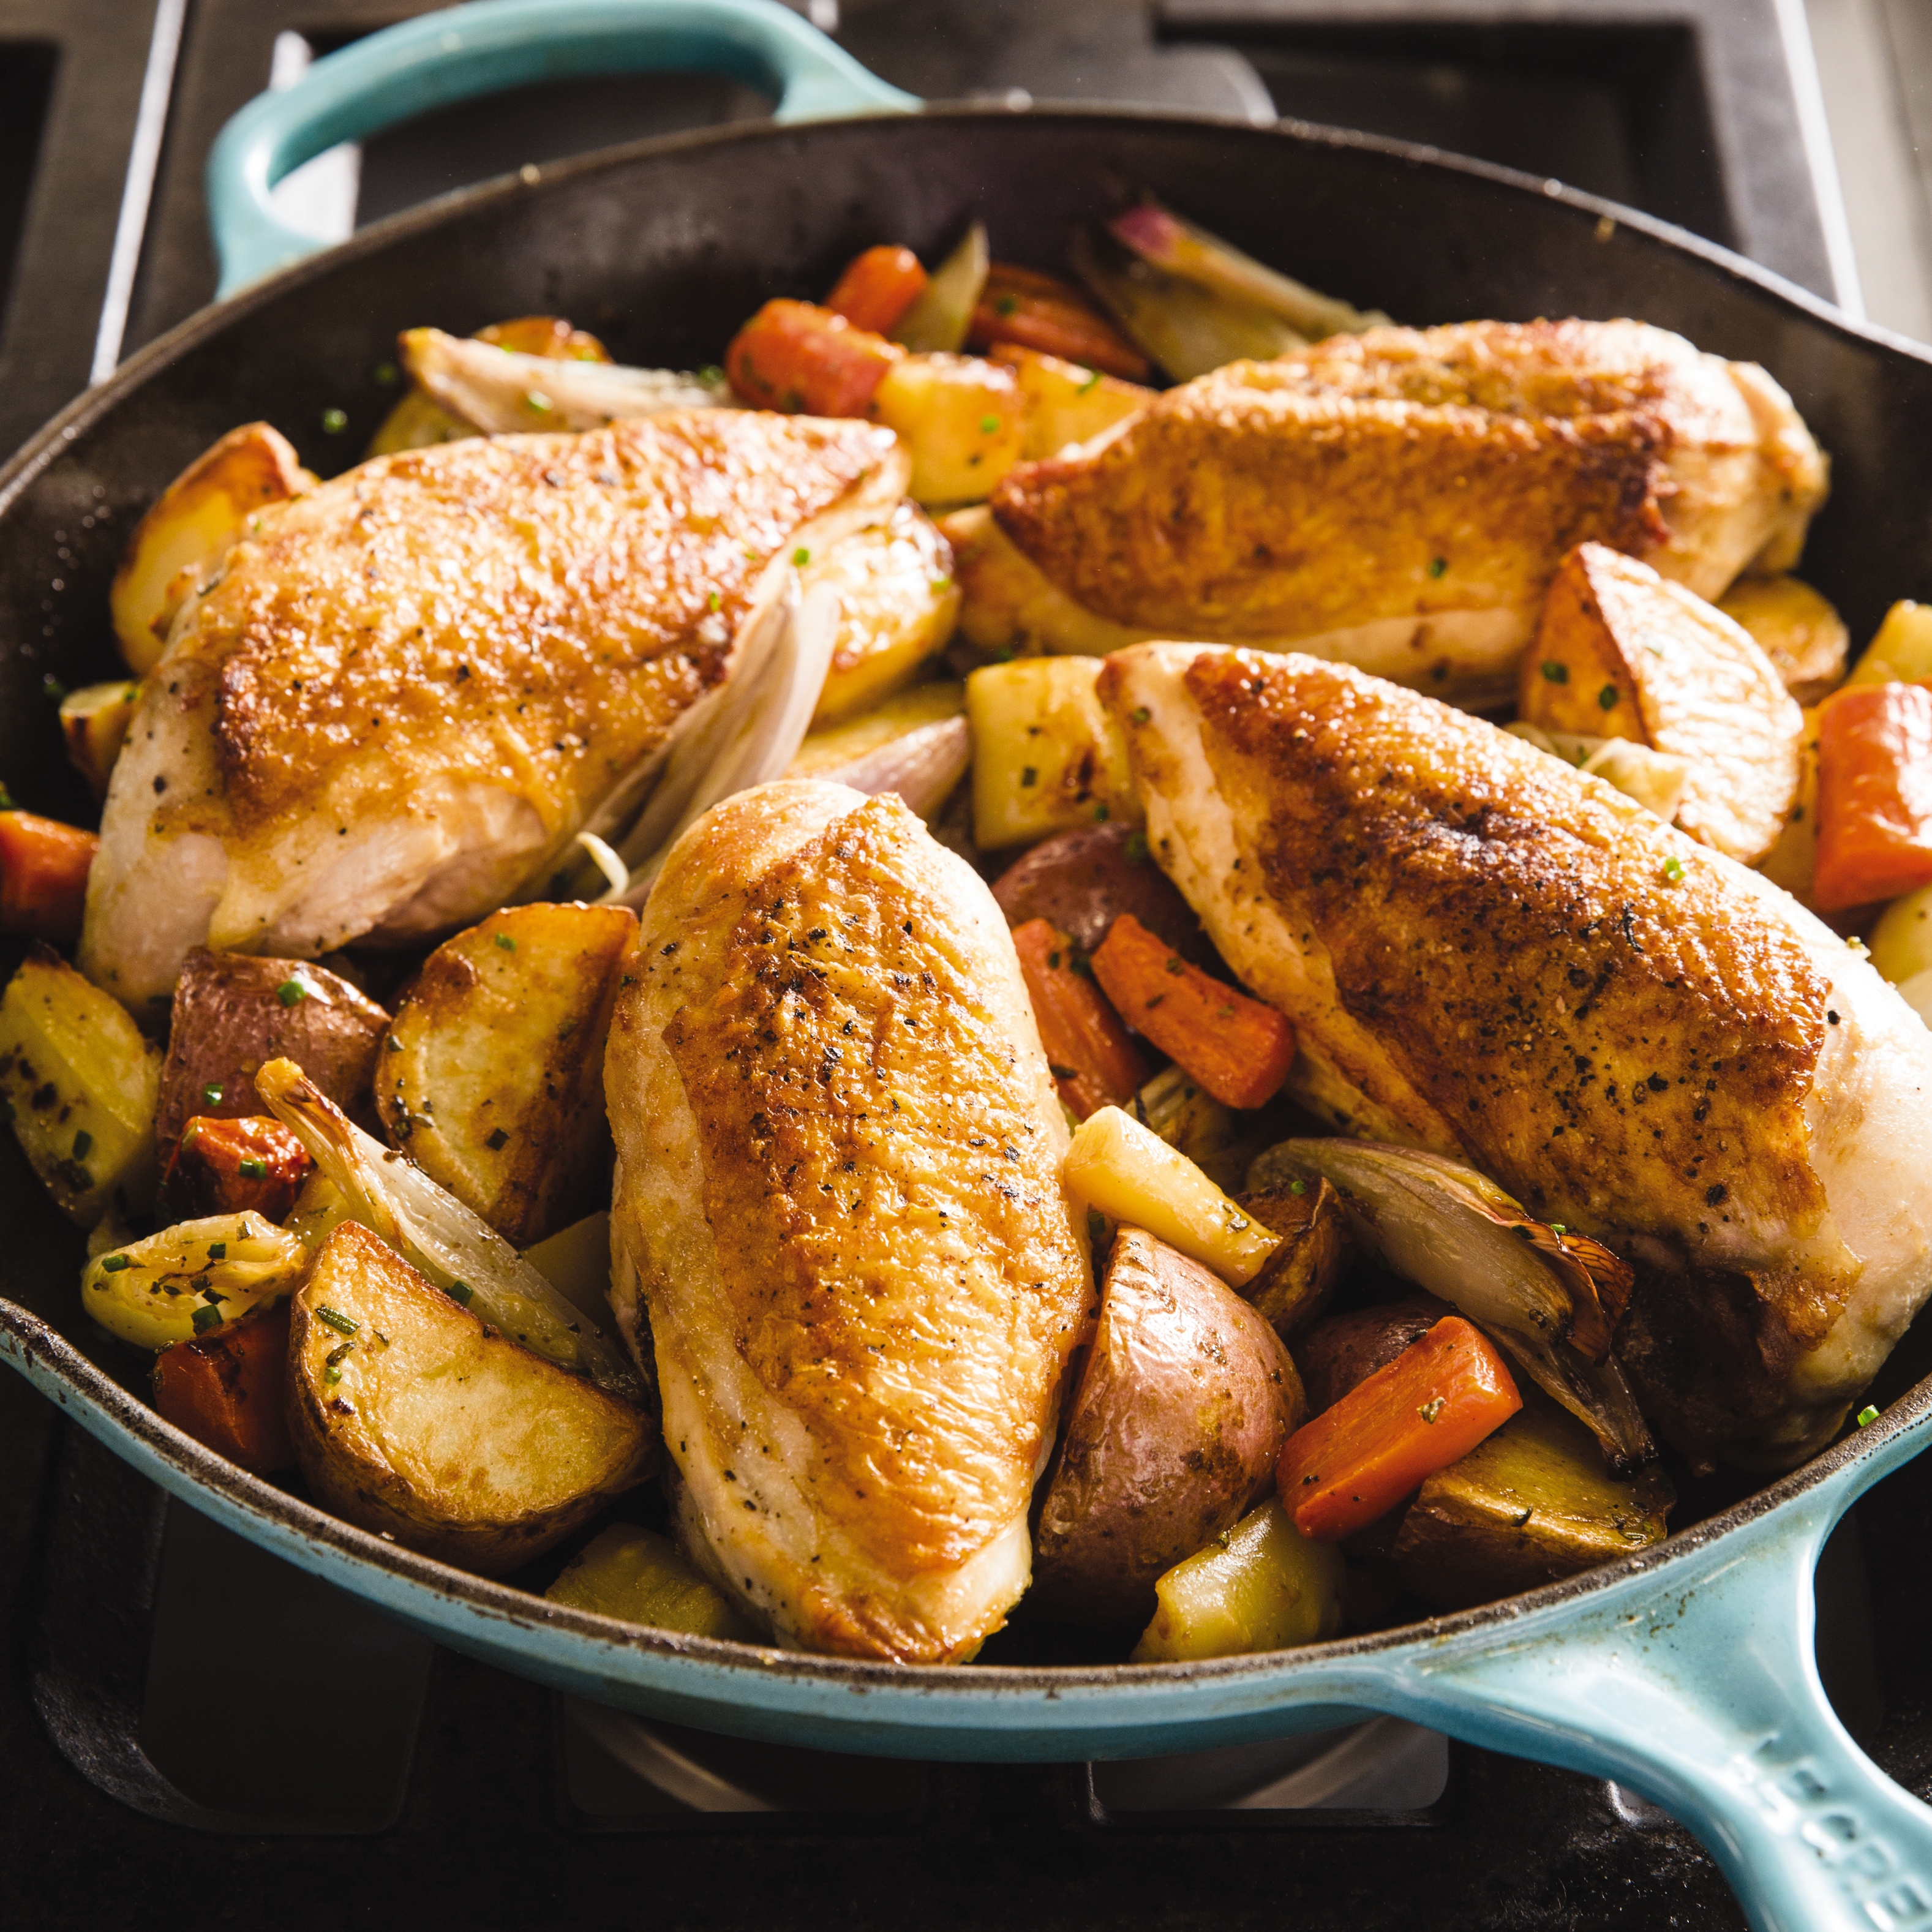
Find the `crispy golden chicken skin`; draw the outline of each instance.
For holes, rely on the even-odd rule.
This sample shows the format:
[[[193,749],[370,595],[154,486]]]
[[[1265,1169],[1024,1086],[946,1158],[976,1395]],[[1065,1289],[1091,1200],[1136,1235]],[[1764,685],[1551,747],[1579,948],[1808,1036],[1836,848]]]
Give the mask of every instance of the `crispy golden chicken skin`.
[[[597,808],[650,764],[699,700],[728,678],[740,638],[788,585],[794,556],[888,515],[902,493],[908,464],[890,434],[862,423],[713,410],[661,416],[586,434],[472,439],[376,458],[270,512],[176,621],[165,656],[148,679],[109,793],[80,957],[88,974],[132,1004],[165,994],[193,945],[309,957],[360,936],[406,941],[479,916],[548,872]]]
[[[1117,653],[1102,674],[1101,693],[1126,733],[1153,849],[1243,982],[1293,1018],[1306,1061],[1301,1082],[1345,1128],[1468,1159],[1547,1218],[1601,1238],[1639,1265],[1640,1286],[1615,1346],[1655,1426],[1694,1456],[1781,1467],[1822,1444],[1932,1288],[1932,1186],[1922,1155],[1932,1137],[1932,1035],[1858,954],[1762,878],[1664,826],[1632,801],[1480,720],[1340,666],[1208,646],[1149,644]]]
[[[652,894],[609,1040],[606,1093],[619,1155],[613,1216],[613,1304],[648,1376],[655,1370],[686,1536],[723,1587],[790,1644],[848,1655],[921,1664],[962,1660],[1000,1624],[1030,1576],[1029,1498],[1051,1447],[1068,1356],[1091,1320],[1094,1292],[1084,1228],[1060,1184],[1067,1134],[1004,921],[984,884],[897,800],[807,779],[759,787],[712,809],[678,842]]]
[[[1784,393],[1760,369],[1701,353],[1681,337],[1633,321],[1486,322],[1336,336],[1274,362],[1238,362],[1164,394],[1111,435],[1009,473],[992,499],[998,528],[1051,584],[1087,614],[1140,632],[1308,650],[1433,691],[1503,689],[1561,558],[1576,542],[1594,539],[1647,560],[1664,574],[1713,598],[1754,559],[1784,568],[1825,491],[1825,463]],[[968,557],[965,625],[979,642],[990,638],[974,584],[992,567]],[[990,584],[983,596],[1046,610],[1052,600]]]

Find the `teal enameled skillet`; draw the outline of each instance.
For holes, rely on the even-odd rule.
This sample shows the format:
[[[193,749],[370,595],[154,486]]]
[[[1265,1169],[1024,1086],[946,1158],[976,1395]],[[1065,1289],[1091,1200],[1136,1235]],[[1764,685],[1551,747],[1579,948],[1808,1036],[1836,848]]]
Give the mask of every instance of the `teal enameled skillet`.
[[[23,803],[83,815],[43,688],[115,674],[105,590],[131,520],[192,455],[238,422],[268,417],[324,472],[351,462],[394,393],[380,380],[399,328],[430,321],[458,333],[518,312],[566,313],[633,363],[706,363],[760,299],[821,291],[859,247],[896,239],[932,255],[977,212],[1006,258],[1058,265],[1070,222],[1107,210],[1133,182],[1310,282],[1408,320],[1640,314],[1728,356],[1760,360],[1786,384],[1835,460],[1835,489],[1805,567],[1863,635],[1892,597],[1932,598],[1932,354],[1865,329],[1736,257],[1641,216],[1494,169],[1333,131],[1112,111],[919,110],[772,0],[491,0],[384,31],[318,63],[296,87],[244,109],[211,157],[209,196],[228,293],[73,405],[0,472],[0,771]],[[1916,1453],[1932,1429],[1932,1382],[1912,1389],[1870,1426],[1756,1496],[1623,1563],[1486,1610],[1290,1653],[1190,1666],[915,1670],[839,1663],[640,1631],[467,1576],[347,1526],[201,1450],[140,1400],[141,1370],[88,1330],[75,1292],[80,1242],[48,1204],[8,1138],[0,1150],[0,1352],[52,1400],[146,1474],[230,1528],[467,1653],[587,1697],[692,1725],[830,1749],[927,1758],[1069,1760],[1178,1752],[1395,1712],[1482,1744],[1613,1778],[1656,1799],[1701,1834],[1760,1927],[1882,1928],[1932,1922],[1932,1814],[1863,1757],[1828,1706],[1812,1657],[1812,1571],[1826,1534],[1859,1493]],[[778,122],[649,142],[464,191],[392,220],[322,255],[274,219],[267,190],[308,155],[440,104],[549,76],[645,68],[731,71],[778,97]]]

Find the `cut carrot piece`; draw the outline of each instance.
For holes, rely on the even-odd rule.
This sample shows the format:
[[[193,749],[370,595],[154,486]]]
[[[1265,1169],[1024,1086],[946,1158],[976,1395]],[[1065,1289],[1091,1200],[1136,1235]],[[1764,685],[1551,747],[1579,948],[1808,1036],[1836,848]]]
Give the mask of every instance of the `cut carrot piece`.
[[[967,345],[982,350],[997,341],[1007,341],[1118,376],[1142,381],[1150,371],[1148,361],[1079,291],[1049,274],[997,262],[992,264],[968,326]]]
[[[1215,979],[1184,959],[1130,914],[1115,919],[1091,961],[1095,976],[1121,1016],[1193,1077],[1214,1098],[1230,1106],[1249,1109],[1261,1106],[1276,1092],[1287,1076],[1296,1051],[1293,1028],[1279,1012]]]
[[[1502,1357],[1485,1336],[1467,1321],[1454,1316],[1439,1321],[1394,1360],[1370,1376],[1290,1438],[1280,1457],[1276,1478],[1283,1504],[1301,1534],[1318,1540],[1340,1540],[1379,1519],[1430,1476],[1468,1453],[1522,1408],[1521,1396]]]
[[[0,932],[26,934],[58,944],[77,940],[81,929],[88,875],[100,842],[92,832],[22,811],[0,811]]]
[[[1150,1076],[1122,1022],[1092,979],[1078,970],[1076,949],[1070,935],[1037,917],[1016,928],[1012,935],[1050,1066],[1062,1100],[1083,1121],[1103,1107],[1126,1104]]]
[[[222,1327],[206,1336],[172,1344],[156,1357],[152,1383],[154,1406],[164,1418],[204,1445],[256,1473],[266,1474],[290,1466],[296,1459],[284,1418],[284,1388],[290,1325],[289,1304],[285,1299],[258,1315]]]
[[[864,250],[849,264],[824,304],[857,327],[884,335],[889,334],[904,316],[928,284],[928,275],[912,250],[902,246],[881,245]]]
[[[1894,682],[1845,688],[1826,701],[1819,716],[1817,846],[1811,903],[1822,912],[1840,910],[1897,896],[1932,882],[1932,691],[1921,685]]]
[[[877,334],[856,327],[843,316],[810,303],[781,299],[768,302],[738,334],[726,351],[725,368],[734,391],[755,406],[833,417],[863,416],[881,380],[906,352]]]
[[[193,1220],[229,1212],[256,1212],[277,1223],[284,1220],[314,1163],[298,1138],[277,1120],[267,1117],[220,1118],[196,1115],[187,1122],[166,1167],[160,1195],[161,1206],[170,1221]]]

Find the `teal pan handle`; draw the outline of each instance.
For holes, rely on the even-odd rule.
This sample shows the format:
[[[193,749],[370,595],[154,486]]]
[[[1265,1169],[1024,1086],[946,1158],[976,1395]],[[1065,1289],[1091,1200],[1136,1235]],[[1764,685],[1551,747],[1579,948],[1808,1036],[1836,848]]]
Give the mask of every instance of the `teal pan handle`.
[[[695,70],[726,74],[778,94],[776,118],[789,122],[918,109],[920,100],[881,81],[778,0],[483,0],[419,16],[374,34],[317,62],[293,87],[256,97],[228,122],[211,150],[206,169],[206,206],[221,268],[218,296],[226,296],[324,245],[280,220],[269,199],[274,184],[297,166],[340,142],[363,139],[398,122],[459,100],[545,80],[622,72]]]

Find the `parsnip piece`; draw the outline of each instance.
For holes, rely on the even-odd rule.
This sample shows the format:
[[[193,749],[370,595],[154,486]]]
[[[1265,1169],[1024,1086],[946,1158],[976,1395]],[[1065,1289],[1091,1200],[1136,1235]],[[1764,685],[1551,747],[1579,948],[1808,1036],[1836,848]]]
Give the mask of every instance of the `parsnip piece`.
[[[1932,886],[1908,893],[1890,903],[1873,928],[1869,941],[1870,962],[1886,980],[1899,986],[1918,974],[1932,969]]]
[[[1120,1222],[1141,1228],[1208,1268],[1235,1288],[1243,1287],[1258,1274],[1280,1238],[1238,1208],[1194,1163],[1120,1108],[1102,1107],[1080,1124],[1073,1137],[1063,1167],[1066,1186],[1087,1205]]]
[[[940,525],[953,550],[955,574],[963,596],[958,619],[960,632],[975,650],[988,655],[1015,656],[1039,652],[1098,657],[1126,645],[1154,638],[1160,633],[1120,625],[1086,610],[1050,580],[1000,528],[987,506],[977,506],[946,515]]]
[[[118,1338],[134,1346],[156,1351],[206,1334],[290,1291],[308,1262],[308,1251],[300,1239],[256,1213],[244,1211],[207,1216],[176,1224],[142,1240],[105,1252],[92,1260],[82,1279],[82,1302],[89,1314]]]
[[[1023,457],[1030,460],[1055,455],[1069,444],[1084,442],[1138,412],[1156,393],[1150,388],[1049,354],[1009,344],[996,344],[990,352],[994,359],[1014,368],[1027,412]]]
[[[640,1527],[614,1524],[591,1540],[544,1593],[550,1600],[632,1623],[712,1638],[752,1641],[758,1635],[719,1592],[698,1574],[667,1538]]]
[[[1585,543],[1567,556],[1547,596],[1538,635],[1522,662],[1518,704],[1522,717],[1546,731],[1629,739],[1688,760],[1691,770],[1676,821],[1689,836],[1745,864],[1754,864],[1772,850],[1798,794],[1802,715],[1766,654],[1738,625],[1681,586],[1666,580],[1648,566],[1598,544]]]
[[[1128,1111],[1166,1142],[1200,1168],[1217,1186],[1230,1193],[1238,1190],[1252,1149],[1248,1127],[1234,1109],[1210,1096],[1186,1070],[1175,1063],[1162,1070],[1139,1090]]]
[[[980,502],[1022,456],[1025,437],[1025,406],[1016,377],[1008,367],[976,357],[935,354],[908,356],[892,366],[874,394],[872,417],[898,435],[913,458],[910,495],[921,505],[941,506]]]
[[[263,508],[300,494],[316,480],[302,465],[292,446],[268,423],[256,422],[230,431],[171,482],[136,526],[110,590],[110,608],[116,636],[130,669],[143,674],[159,660],[176,613],[188,595],[200,590]]]
[[[1132,784],[1124,741],[1096,692],[1101,662],[1091,658],[1030,658],[982,668],[967,680],[967,704],[975,750],[973,776],[975,839],[983,850],[1036,842],[1053,833],[1110,820],[1138,824],[1144,815]]]
[[[1776,668],[1791,694],[1802,706],[1815,705],[1844,679],[1849,648],[1849,632],[1836,609],[1819,592],[1795,577],[1741,578],[1718,602],[1718,607],[1750,633]]]
[[[63,1212],[82,1228],[92,1228],[111,1210],[124,1217],[151,1205],[158,1178],[154,1129],[162,1063],[159,1050],[142,1036],[124,1009],[44,945],[35,945],[0,998],[0,1091],[22,1150]]]
[[[104,800],[112,768],[122,751],[134,711],[139,686],[124,680],[86,686],[71,692],[61,702],[59,716],[69,761],[83,776],[97,800]]]
[[[901,503],[886,522],[848,538],[802,568],[801,585],[828,584],[839,595],[840,613],[830,665],[812,721],[812,730],[821,731],[866,711],[911,682],[951,636],[960,602],[950,547],[932,521],[910,503]]]
[[[1932,606],[1902,599],[1892,607],[1846,681],[1855,685],[1895,682],[1914,682],[1932,680]]]

